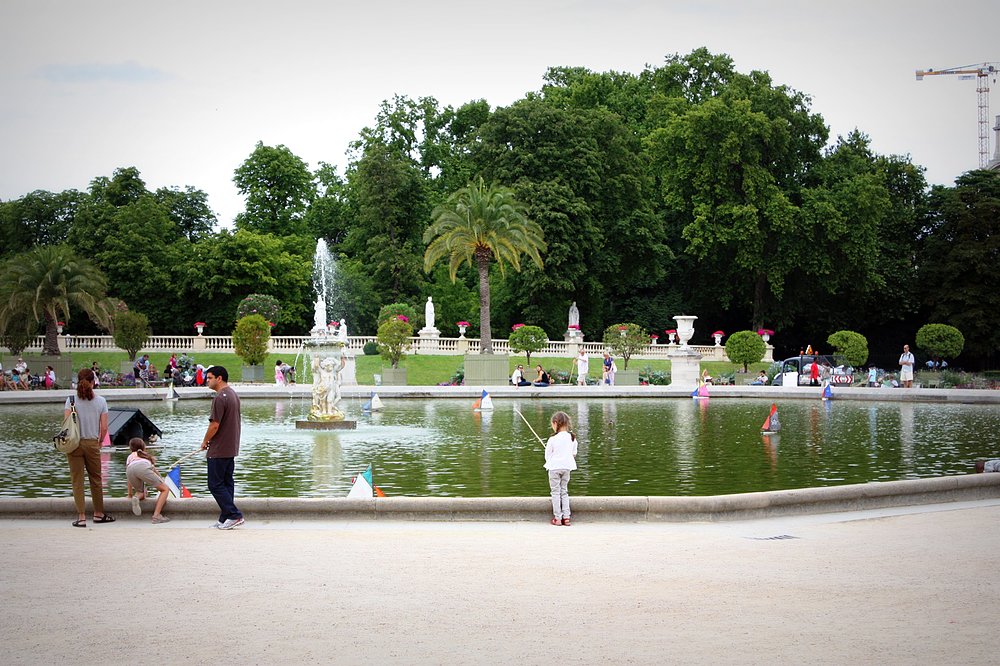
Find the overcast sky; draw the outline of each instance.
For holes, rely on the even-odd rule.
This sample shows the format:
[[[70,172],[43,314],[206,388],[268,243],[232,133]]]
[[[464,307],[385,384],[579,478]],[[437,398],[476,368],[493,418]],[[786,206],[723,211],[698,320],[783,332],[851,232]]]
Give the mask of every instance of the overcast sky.
[[[560,65],[635,72],[673,52],[684,54],[700,46],[732,56],[739,71],[767,70],[777,82],[807,93],[831,129],[831,139],[856,127],[869,135],[879,154],[907,154],[925,168],[930,183],[951,184],[956,176],[978,166],[976,82],[950,75],[915,81],[914,70],[1000,61],[994,2],[972,0],[793,2],[771,0],[676,2],[645,0],[508,0],[504,2],[383,0],[347,3],[333,0],[179,0],[156,2],[130,0],[2,0],[0,20],[0,200],[16,198],[34,190],[86,189],[90,180],[124,166],[137,166],[149,188],[189,185],[206,191],[221,223],[228,224],[244,205],[232,182],[233,172],[260,142],[285,145],[314,169],[321,160],[345,167],[347,145],[373,120],[381,101],[395,94],[436,97],[442,105],[456,106],[477,98],[501,107],[540,87],[547,67]],[[990,127],[1000,110],[994,91]]]

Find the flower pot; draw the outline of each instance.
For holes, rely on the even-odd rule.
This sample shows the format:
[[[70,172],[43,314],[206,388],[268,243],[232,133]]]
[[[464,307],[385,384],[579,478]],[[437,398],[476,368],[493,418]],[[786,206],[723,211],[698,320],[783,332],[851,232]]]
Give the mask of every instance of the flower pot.
[[[694,320],[698,318],[697,316],[675,316],[674,318],[678,325],[676,330],[676,334],[680,341],[680,346],[687,347],[689,341],[694,333]]]
[[[407,386],[407,371],[405,367],[397,368],[383,367],[381,373],[382,381],[382,385],[389,386]]]

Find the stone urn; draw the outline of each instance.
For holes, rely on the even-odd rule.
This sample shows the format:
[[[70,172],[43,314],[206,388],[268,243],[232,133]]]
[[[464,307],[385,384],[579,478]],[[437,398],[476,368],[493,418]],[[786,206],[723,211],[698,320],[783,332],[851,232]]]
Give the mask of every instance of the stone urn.
[[[694,333],[694,326],[693,322],[697,319],[697,316],[680,315],[673,317],[678,324],[677,331],[677,335],[679,339],[681,347],[687,347],[690,340]]]

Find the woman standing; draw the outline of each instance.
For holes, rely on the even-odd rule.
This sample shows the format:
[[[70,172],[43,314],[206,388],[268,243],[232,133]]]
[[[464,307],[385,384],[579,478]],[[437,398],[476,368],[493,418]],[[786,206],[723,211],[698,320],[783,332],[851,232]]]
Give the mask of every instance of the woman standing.
[[[86,472],[90,484],[94,524],[115,522],[114,517],[104,512],[100,451],[100,443],[108,433],[108,408],[105,398],[94,393],[95,375],[89,367],[79,370],[75,400],[75,407],[78,415],[81,437],[79,445],[75,450],[67,454],[70,470],[74,502],[79,518],[71,524],[75,527],[86,527],[85,499],[84,494],[84,472]],[[64,412],[64,419],[71,411],[73,397],[67,399]]]

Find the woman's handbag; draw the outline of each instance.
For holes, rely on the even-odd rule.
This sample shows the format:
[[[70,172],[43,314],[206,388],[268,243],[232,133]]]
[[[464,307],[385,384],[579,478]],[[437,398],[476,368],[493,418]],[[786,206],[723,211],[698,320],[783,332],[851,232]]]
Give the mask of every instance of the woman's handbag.
[[[75,408],[75,396],[70,397],[71,410],[62,423],[62,429],[58,434],[53,437],[54,445],[55,449],[63,453],[70,453],[78,447],[81,437],[78,414]]]

